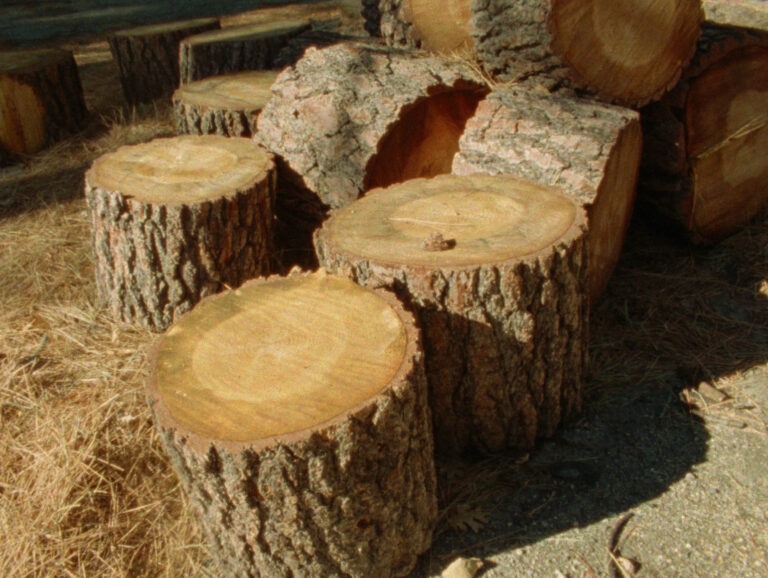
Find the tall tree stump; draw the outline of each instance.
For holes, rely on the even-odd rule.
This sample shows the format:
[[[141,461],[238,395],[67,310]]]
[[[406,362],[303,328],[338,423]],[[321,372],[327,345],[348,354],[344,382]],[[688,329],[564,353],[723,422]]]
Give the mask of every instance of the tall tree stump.
[[[768,204],[768,51],[768,36],[737,29],[706,27],[696,58],[680,85],[659,103],[655,103],[641,111],[646,139],[641,176],[643,199],[682,227],[695,243],[716,242],[738,230]]]
[[[459,144],[460,149],[454,160],[453,169],[454,174],[513,174],[544,184],[560,187],[586,209],[589,219],[589,234],[587,246],[591,301],[596,301],[604,291],[619,258],[633,209],[641,154],[642,136],[638,113],[630,110],[589,100],[521,91],[509,88],[495,90],[480,104],[474,117],[469,120]]]
[[[169,97],[179,84],[180,77],[179,64],[179,43],[188,36],[219,28],[219,20],[214,18],[205,18],[185,21],[144,26],[116,32],[110,35],[108,39],[113,56],[119,67],[120,79],[127,102],[131,105],[150,102],[157,99]]]
[[[215,134],[223,136],[236,136],[250,137],[255,131],[257,118],[270,96],[270,88],[277,75],[277,71],[253,71],[234,74],[211,77],[183,85],[174,92],[172,99],[174,110],[174,123],[177,134]]]
[[[275,174],[273,156],[247,139],[212,136],[181,136],[122,148],[98,158],[85,176],[85,194],[90,211],[98,296],[116,318],[162,331],[203,297],[228,287],[236,287],[249,278],[268,273],[271,248]]]
[[[387,577],[407,575],[419,555],[429,548],[436,519],[435,477],[432,435],[422,357],[413,318],[389,292],[364,289],[346,279],[317,274],[253,281],[240,289],[206,299],[162,337],[154,352],[148,392],[156,423],[175,470],[200,517],[213,556],[223,576],[318,577],[324,576]]]
[[[81,84],[76,64],[71,52],[57,49],[9,51],[0,52],[0,166],[4,157],[9,163],[20,155],[34,153],[66,136],[76,132],[82,127],[87,115]]]
[[[551,437],[562,420],[571,417],[580,409],[586,359],[588,308],[586,265],[584,258],[584,211],[554,188],[507,176],[472,175],[463,177],[448,175],[427,179],[417,179],[369,192],[356,202],[334,213],[314,236],[320,263],[330,272],[346,275],[363,286],[391,286],[417,315],[422,331],[436,442],[439,451],[460,452],[471,448],[495,452],[510,447],[529,449],[538,437]]]
[[[240,25],[191,36],[181,42],[179,54],[181,80],[182,84],[208,77],[242,71],[271,69],[275,68],[275,60],[280,51],[291,39],[310,27],[309,21],[298,20]]]

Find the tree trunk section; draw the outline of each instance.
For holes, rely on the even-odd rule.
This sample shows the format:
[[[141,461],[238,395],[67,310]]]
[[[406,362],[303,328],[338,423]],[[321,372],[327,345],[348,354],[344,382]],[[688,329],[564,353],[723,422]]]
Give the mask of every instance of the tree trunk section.
[[[588,310],[587,281],[584,256],[584,213],[571,199],[552,188],[511,177],[476,175],[462,177],[448,175],[416,180],[369,192],[355,203],[334,213],[314,237],[320,264],[330,272],[344,275],[365,286],[391,286],[417,316],[422,330],[437,449],[451,454],[473,449],[488,452],[508,448],[531,449],[537,438],[552,436],[560,423],[580,410],[586,360]]]
[[[768,31],[768,4],[763,0],[702,0],[707,24],[743,28],[764,31]]]
[[[414,320],[389,292],[364,289],[346,279],[319,274],[253,281],[236,290],[205,300],[167,332],[154,349],[148,392],[156,424],[173,465],[201,521],[219,575],[235,577],[391,577],[408,575],[420,554],[429,548],[437,515],[433,445],[422,353]]]
[[[264,70],[276,68],[275,61],[281,49],[285,47],[289,40],[311,27],[309,21],[294,20],[260,24],[246,24],[191,36],[182,41],[179,54],[182,84],[213,76],[251,70]]]
[[[750,31],[707,26],[699,44],[697,56],[680,85],[660,102],[645,108],[642,112],[643,126],[646,138],[641,176],[642,200],[652,205],[663,215],[678,223],[695,243],[716,242],[735,232],[759,212],[768,202],[768,112],[768,37]]]
[[[169,97],[179,84],[179,43],[188,36],[220,28],[218,19],[207,18],[178,22],[145,26],[117,32],[109,36],[109,42],[112,54],[119,67],[120,79],[127,102],[131,105],[151,102],[157,99]]]
[[[205,296],[229,287],[237,287],[247,279],[268,273],[271,254],[275,172],[272,156],[249,140],[209,136],[184,136],[123,147],[96,160],[86,175],[85,193],[90,211],[98,296],[115,318],[161,331]]]
[[[0,52],[0,161],[4,158],[6,163],[11,163],[20,156],[33,153],[79,130],[86,120],[87,113],[77,67],[71,52],[57,49],[42,49],[40,50],[10,51]]]
[[[455,174],[514,174],[533,181],[561,188],[585,208],[589,217],[589,234],[587,242],[590,294],[591,301],[596,302],[602,294],[618,261],[633,209],[641,153],[642,137],[638,113],[630,110],[589,100],[503,89],[493,91],[479,106],[476,115],[468,121],[452,168]]]
[[[255,133],[257,117],[270,97],[270,88],[278,73],[274,71],[252,71],[228,75],[211,77],[183,85],[174,92],[172,99],[174,111],[174,123],[177,134],[189,134],[198,135],[211,134],[236,137],[249,137]]]

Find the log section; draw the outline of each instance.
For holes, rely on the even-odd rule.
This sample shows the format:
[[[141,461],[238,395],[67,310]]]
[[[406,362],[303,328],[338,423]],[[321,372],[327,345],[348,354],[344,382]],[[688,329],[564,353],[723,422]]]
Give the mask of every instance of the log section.
[[[469,450],[496,451],[509,447],[529,449],[537,438],[551,436],[561,422],[579,411],[586,360],[586,332],[588,316],[587,282],[584,255],[584,213],[571,199],[552,188],[507,176],[472,175],[464,177],[445,175],[429,179],[417,179],[369,192],[355,203],[334,213],[314,236],[320,262],[329,272],[345,275],[365,286],[391,286],[416,313],[422,330],[437,449],[446,453]]]
[[[199,513],[211,552],[223,576],[317,577],[324,576],[384,577],[404,576],[413,568],[417,556],[429,548],[436,515],[434,456],[425,378],[417,331],[413,319],[390,293],[362,288],[345,279],[320,274],[254,281],[236,290],[205,300],[166,333],[156,348],[147,390],[161,437],[187,494]]]
[[[683,228],[695,243],[713,243],[735,232],[768,204],[768,90],[768,36],[743,30],[707,27],[702,37],[696,59],[677,88],[661,101],[644,109],[642,115],[646,141],[641,178],[642,200],[652,205]]]
[[[146,26],[116,32],[108,37],[113,56],[119,67],[121,83],[127,102],[132,105],[149,102],[157,99],[169,97],[179,84],[179,45],[182,39],[188,36],[219,28],[219,20],[209,18]]]
[[[174,92],[172,99],[174,110],[174,122],[177,134],[215,134],[225,136],[239,136],[250,137],[255,131],[257,118],[270,96],[270,88],[278,73],[274,71],[254,71],[211,77],[183,85]]]
[[[31,154],[79,130],[83,126],[87,113],[77,67],[71,52],[57,49],[6,51],[0,52],[0,166],[4,157],[9,163],[20,155]]]
[[[98,296],[115,318],[162,331],[203,297],[268,272],[271,247],[275,175],[272,156],[247,139],[212,136],[182,136],[121,148],[97,159],[85,176],[85,192],[90,211]]]

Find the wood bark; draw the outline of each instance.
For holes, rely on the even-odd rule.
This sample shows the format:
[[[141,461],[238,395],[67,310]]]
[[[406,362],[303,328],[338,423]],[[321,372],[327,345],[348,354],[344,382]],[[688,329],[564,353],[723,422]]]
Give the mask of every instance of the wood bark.
[[[252,71],[228,75],[211,77],[183,85],[174,92],[172,99],[174,111],[174,123],[177,134],[215,134],[223,136],[236,136],[250,137],[255,131],[257,118],[270,96],[270,88],[278,73],[274,71]]]
[[[768,161],[764,152],[768,145],[768,37],[751,31],[707,26],[702,36],[696,58],[677,87],[661,101],[642,109],[642,119],[646,142],[641,173],[642,200],[679,225],[695,243],[714,243],[738,230],[768,204]]]
[[[87,113],[77,67],[71,52],[57,49],[32,50],[0,52],[0,162],[4,157],[7,164],[11,163],[21,155],[33,153],[81,129],[86,119]]]
[[[416,315],[422,328],[436,444],[440,452],[498,451],[508,447],[530,450],[537,438],[552,436],[560,423],[579,412],[586,361],[588,305],[584,247],[584,213],[571,199],[554,189],[512,177],[480,175],[464,176],[442,175],[429,180],[419,179],[371,191],[353,204],[334,213],[314,236],[320,264],[332,273],[345,275],[362,285],[392,287]]]
[[[185,37],[220,28],[218,19],[207,18],[171,23],[145,26],[116,32],[108,37],[112,54],[119,67],[120,79],[127,102],[131,105],[150,102],[157,99],[169,97],[179,84],[179,44]]]
[[[642,139],[639,116],[635,111],[584,99],[507,89],[496,89],[479,105],[475,116],[468,121],[453,166],[454,174],[513,174],[544,184],[560,187],[586,209],[589,219],[589,237],[587,243],[590,283],[590,297],[594,303],[602,294],[618,261],[633,209],[641,152]]]
[[[234,577],[390,577],[407,575],[419,555],[429,548],[437,515],[433,445],[422,353],[414,320],[389,292],[366,290],[345,279],[318,274],[253,281],[236,290],[205,300],[166,333],[154,350],[148,393],[157,428],[177,474],[199,516],[219,574]]]
[[[247,139],[232,139],[215,136],[184,136],[123,147],[96,160],[85,177],[85,193],[90,212],[98,296],[115,318],[139,324],[160,332],[203,297],[228,287],[236,287],[249,278],[268,273],[271,254],[275,172],[271,155]]]
[[[291,20],[261,24],[245,24],[188,37],[181,42],[179,54],[181,82],[186,83],[208,77],[242,71],[272,69],[276,67],[275,59],[291,38],[310,28],[309,21]]]
[[[703,0],[702,4],[704,9],[706,22],[712,25],[726,26],[751,29],[755,30],[768,31],[768,4],[763,0]]]

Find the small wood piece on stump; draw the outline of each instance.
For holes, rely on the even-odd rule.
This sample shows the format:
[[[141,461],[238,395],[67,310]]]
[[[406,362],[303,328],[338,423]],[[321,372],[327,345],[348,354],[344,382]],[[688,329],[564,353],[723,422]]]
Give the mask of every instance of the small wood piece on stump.
[[[280,51],[290,39],[311,27],[309,21],[299,20],[289,20],[262,24],[248,24],[221,29],[188,37],[181,42],[179,53],[180,71],[182,84],[208,77],[242,71],[275,69],[275,60]]]
[[[18,156],[36,152],[68,135],[75,133],[83,126],[87,113],[77,67],[71,52],[57,49],[6,51],[0,52],[0,161],[4,158],[10,163]]]
[[[151,102],[157,99],[169,97],[179,84],[179,43],[188,36],[219,28],[219,21],[214,18],[206,18],[178,22],[150,25],[116,32],[108,37],[112,54],[119,67],[120,79],[127,102],[131,105]]]
[[[276,173],[271,155],[248,139],[213,136],[181,136],[122,148],[98,158],[85,176],[85,192],[90,211],[98,296],[116,318],[162,331],[203,297],[228,287],[237,287],[246,280],[269,272]]]
[[[586,209],[589,217],[589,232],[587,246],[591,301],[596,301],[604,291],[618,261],[633,209],[641,154],[642,137],[638,113],[631,110],[583,99],[519,91],[510,88],[494,90],[479,106],[476,115],[468,121],[453,167],[454,174],[486,173],[491,174],[514,174],[539,183],[560,187]]]
[[[763,0],[703,0],[702,4],[705,12],[705,19],[709,24],[716,25],[751,29],[756,30],[768,31],[768,4]]]
[[[213,559],[219,564],[222,576],[318,577],[338,576],[387,578],[409,574],[420,554],[429,548],[437,514],[433,445],[423,361],[413,317],[386,291],[365,289],[343,278],[319,274],[258,280],[204,301],[163,335],[154,352],[148,394],[162,440],[185,490],[200,516]]]
[[[552,436],[560,423],[580,410],[586,360],[588,309],[586,264],[584,258],[584,211],[557,189],[508,176],[473,175],[464,177],[445,175],[429,179],[416,179],[370,192],[354,203],[334,213],[314,237],[320,264],[330,272],[345,275],[365,286],[391,286],[416,313],[422,330],[437,449],[452,453],[473,449],[496,452],[508,447],[529,449],[539,437]]]
[[[706,27],[695,60],[680,85],[660,102],[645,108],[642,113],[645,142],[641,175],[641,199],[657,208],[661,214],[680,224],[695,243],[713,243],[735,232],[768,204],[768,55],[768,36],[734,29]]]
[[[215,134],[223,136],[237,136],[250,137],[255,131],[257,118],[270,96],[270,88],[277,75],[277,71],[253,71],[234,74],[211,77],[183,85],[173,93],[174,121],[177,134]]]

